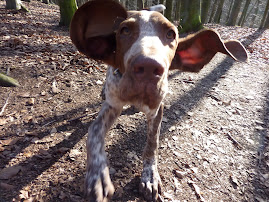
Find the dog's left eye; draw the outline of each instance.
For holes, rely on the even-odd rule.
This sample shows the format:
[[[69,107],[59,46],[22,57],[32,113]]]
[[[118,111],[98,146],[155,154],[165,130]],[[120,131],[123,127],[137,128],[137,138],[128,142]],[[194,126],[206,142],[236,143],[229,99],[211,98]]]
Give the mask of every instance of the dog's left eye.
[[[130,31],[128,27],[122,27],[120,31],[120,34],[127,35],[131,34],[130,33]]]
[[[168,38],[166,39],[175,39],[176,37],[176,32],[175,34],[174,30],[169,30],[167,33],[166,37]]]

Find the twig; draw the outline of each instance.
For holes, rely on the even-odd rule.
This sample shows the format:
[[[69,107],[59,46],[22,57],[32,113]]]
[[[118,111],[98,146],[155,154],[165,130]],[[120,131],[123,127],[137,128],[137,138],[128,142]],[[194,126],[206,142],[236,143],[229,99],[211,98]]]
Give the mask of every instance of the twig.
[[[236,140],[228,133],[226,133],[228,137],[233,143],[235,145],[240,149],[242,149],[243,148],[241,144]]]
[[[92,116],[99,113],[97,112],[93,112],[95,113],[81,115],[81,116],[67,120],[67,122],[71,122],[79,119],[82,118],[89,116]],[[43,125],[42,127],[44,127],[53,123],[57,121],[55,120],[53,120]]]
[[[190,180],[187,182],[193,187],[196,194],[198,198],[199,198],[201,202],[205,202],[205,200],[202,195],[202,193],[200,189],[195,183],[196,182],[194,182]]]
[[[57,120],[53,120],[47,123],[40,127],[44,127],[51,124],[55,122]]]
[[[81,116],[68,120],[67,121],[67,122],[71,122],[79,119],[82,118],[89,116],[92,116],[98,114],[98,112],[93,112],[95,113],[81,115]]]
[[[10,91],[4,105],[3,106],[0,113],[0,116],[2,116],[2,114],[3,114],[6,107],[7,106],[10,95],[11,91]]]

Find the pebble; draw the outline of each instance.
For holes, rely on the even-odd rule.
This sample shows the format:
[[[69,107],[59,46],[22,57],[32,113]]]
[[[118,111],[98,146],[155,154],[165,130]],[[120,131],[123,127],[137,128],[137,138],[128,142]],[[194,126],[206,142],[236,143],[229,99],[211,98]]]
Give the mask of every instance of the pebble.
[[[116,169],[115,169],[112,167],[110,167],[109,172],[110,175],[114,175],[116,173]]]
[[[32,106],[35,104],[35,98],[31,98],[27,100],[29,101],[26,102],[27,105]]]
[[[57,133],[57,129],[56,128],[52,128],[50,132],[50,134],[52,134]]]
[[[104,83],[100,80],[98,80],[97,79],[96,84],[101,85]]]
[[[41,91],[40,95],[41,93],[41,96],[45,96],[46,94],[46,92],[45,91]]]
[[[171,126],[169,129],[170,133],[171,132],[176,130],[176,127],[175,126]]]

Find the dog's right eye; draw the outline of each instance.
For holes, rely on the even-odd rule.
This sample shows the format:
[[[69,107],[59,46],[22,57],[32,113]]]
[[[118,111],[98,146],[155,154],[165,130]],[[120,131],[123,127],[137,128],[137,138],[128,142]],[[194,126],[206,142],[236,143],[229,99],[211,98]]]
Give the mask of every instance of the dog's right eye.
[[[120,34],[125,35],[129,35],[130,33],[130,31],[128,27],[122,27],[120,31]]]

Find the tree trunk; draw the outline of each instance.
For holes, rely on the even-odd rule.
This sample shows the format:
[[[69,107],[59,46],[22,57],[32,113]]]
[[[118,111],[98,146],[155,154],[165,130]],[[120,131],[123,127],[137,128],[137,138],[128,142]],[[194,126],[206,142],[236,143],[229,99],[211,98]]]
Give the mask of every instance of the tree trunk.
[[[173,0],[166,0],[166,5],[165,16],[168,20],[172,21],[172,10]]]
[[[227,23],[229,19],[229,17],[231,14],[231,12],[234,0],[231,0],[229,8],[227,17],[226,22]]]
[[[219,4],[218,5],[217,12],[216,10],[215,16],[213,21],[216,23],[220,23],[221,16],[223,8],[223,5],[225,0],[220,0]]]
[[[209,22],[212,22],[213,20],[213,18],[215,14],[217,6],[217,1],[219,0],[215,0],[213,4],[212,9],[209,20]]]
[[[21,1],[19,0],[6,0],[6,9],[11,9],[20,10],[21,8]]]
[[[77,9],[77,7],[76,0],[61,0],[59,1],[60,11],[60,21],[59,25],[62,26],[69,26],[71,21],[74,14]]]
[[[137,0],[137,10],[141,10],[144,9],[144,1],[142,0]]]
[[[264,29],[269,29],[269,13],[268,11],[267,18],[264,25]]]
[[[240,11],[240,6],[241,8],[242,1],[238,0],[235,0],[234,3],[233,7],[232,8],[231,15],[229,16],[229,20],[227,24],[229,26],[235,26],[236,24],[237,19]]]
[[[251,0],[246,0],[246,2],[241,16],[238,24],[241,26],[243,26],[247,15],[247,13],[250,3]]]
[[[212,1],[208,0],[202,0],[201,13],[201,19],[202,23],[207,23],[208,21],[207,22],[208,13],[210,6],[210,2]]]
[[[176,1],[176,6],[175,17],[175,21],[181,22],[180,21],[180,4],[181,6],[180,1]]]
[[[266,19],[267,13],[269,16],[268,10],[269,12],[269,0],[267,0],[266,8],[265,9],[262,20],[261,19],[260,27],[258,28],[263,28],[264,26],[264,24]]]
[[[181,3],[181,15],[182,23],[181,21],[182,30],[179,31],[182,33],[194,31],[197,31],[203,28],[201,21],[201,4],[200,0],[182,0]]]
[[[50,4],[50,0],[42,0],[42,3],[49,4]]]
[[[254,24],[258,13],[259,9],[260,0],[257,0],[257,5],[256,5],[254,13],[251,19],[251,22],[249,26],[252,27],[254,27]]]

